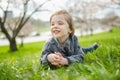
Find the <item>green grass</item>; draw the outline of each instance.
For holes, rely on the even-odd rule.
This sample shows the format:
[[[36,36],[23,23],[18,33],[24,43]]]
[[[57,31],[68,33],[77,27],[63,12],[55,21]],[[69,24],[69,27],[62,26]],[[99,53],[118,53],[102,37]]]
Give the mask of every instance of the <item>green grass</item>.
[[[120,29],[113,29],[113,31],[112,33],[108,32],[106,32],[98,34],[91,36],[83,37],[79,37],[79,40],[81,44],[81,46],[85,47],[89,46],[95,42],[98,42],[99,44],[99,48],[95,51],[86,55],[85,54],[84,62],[82,63],[75,63],[71,64],[68,68],[62,68],[55,70],[44,70],[41,66],[39,61],[42,49],[43,46],[45,42],[41,42],[25,44],[24,47],[18,49],[20,50],[16,52],[10,52],[8,51],[9,47],[7,46],[0,46],[0,80],[120,80]]]

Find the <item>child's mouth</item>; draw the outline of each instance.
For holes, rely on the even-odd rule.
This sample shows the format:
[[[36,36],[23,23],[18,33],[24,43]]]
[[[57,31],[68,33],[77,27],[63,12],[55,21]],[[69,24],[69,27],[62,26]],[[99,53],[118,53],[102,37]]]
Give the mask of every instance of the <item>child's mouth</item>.
[[[52,30],[53,34],[57,34],[60,33],[60,29],[54,29]]]
[[[57,30],[54,30],[53,33],[55,34],[57,34],[61,31]]]

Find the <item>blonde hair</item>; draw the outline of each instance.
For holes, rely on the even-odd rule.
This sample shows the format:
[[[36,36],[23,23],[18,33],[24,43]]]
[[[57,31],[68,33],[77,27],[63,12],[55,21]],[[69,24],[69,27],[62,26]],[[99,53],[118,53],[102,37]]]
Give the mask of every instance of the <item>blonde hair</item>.
[[[72,18],[67,11],[63,10],[60,10],[56,12],[51,15],[50,20],[50,24],[52,19],[54,17],[52,16],[59,15],[64,15],[65,17],[65,19],[69,25],[69,27],[72,32],[70,34],[71,36],[74,35],[74,31],[75,31],[73,26],[73,22]]]

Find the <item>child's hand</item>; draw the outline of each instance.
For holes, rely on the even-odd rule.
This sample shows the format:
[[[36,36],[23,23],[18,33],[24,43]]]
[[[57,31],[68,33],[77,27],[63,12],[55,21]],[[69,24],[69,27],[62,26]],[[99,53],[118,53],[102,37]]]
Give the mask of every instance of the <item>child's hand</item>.
[[[55,52],[55,54],[61,57],[62,57],[61,53],[59,52]]]
[[[63,56],[59,64],[62,65],[68,65],[68,60],[65,58]]]
[[[59,55],[51,53],[51,54],[48,55],[47,58],[49,62],[53,65],[57,65],[55,66],[59,65],[60,61],[61,61],[61,57]]]
[[[61,59],[60,60],[59,65],[63,66],[64,65],[68,65],[68,60],[62,56],[60,52],[55,52],[56,55],[60,56]]]
[[[68,60],[61,55],[61,53],[57,52],[53,53],[52,53],[47,56],[48,61],[53,65],[57,66],[61,66],[66,65],[68,64]]]

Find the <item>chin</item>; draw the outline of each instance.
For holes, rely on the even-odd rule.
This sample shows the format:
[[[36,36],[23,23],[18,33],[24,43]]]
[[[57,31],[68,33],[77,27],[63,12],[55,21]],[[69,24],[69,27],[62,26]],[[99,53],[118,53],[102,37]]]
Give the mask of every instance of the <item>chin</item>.
[[[57,35],[54,35],[54,37],[59,38],[61,36]]]

